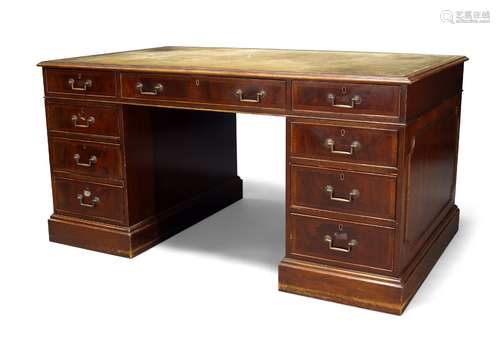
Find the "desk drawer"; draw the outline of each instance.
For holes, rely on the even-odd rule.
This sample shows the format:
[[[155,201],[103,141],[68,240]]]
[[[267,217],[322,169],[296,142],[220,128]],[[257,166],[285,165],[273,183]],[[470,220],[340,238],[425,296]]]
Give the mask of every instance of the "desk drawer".
[[[292,109],[299,111],[338,113],[367,114],[389,116],[398,116],[399,112],[400,96],[400,92],[399,87],[395,86],[360,84],[337,83],[310,81],[292,81]]]
[[[55,177],[53,186],[55,211],[59,213],[64,213],[106,221],[123,223],[125,218],[124,207],[124,191],[122,187],[118,186],[100,184],[60,178]]]
[[[392,176],[379,174],[371,174],[358,172],[324,169],[301,166],[291,165],[291,206],[310,208],[322,210],[390,219],[394,219],[395,213],[396,179]]]
[[[291,152],[292,156],[337,161],[397,167],[398,132],[393,130],[385,130],[366,128],[311,124],[299,122],[291,122]]]
[[[286,101],[286,81],[255,79],[221,78],[195,77],[178,75],[172,76],[133,73],[121,73],[122,94],[124,98],[204,103],[220,105],[245,106],[284,109]]]
[[[261,108],[271,108],[284,110],[286,106],[286,85],[285,81],[275,80],[253,79],[223,78],[211,78],[202,82],[207,86],[208,99],[210,103]]]
[[[57,102],[47,101],[47,125],[49,130],[76,133],[80,133],[104,136],[112,136],[116,137],[120,136],[120,107],[113,105],[99,105],[84,103],[72,102],[68,103],[64,102]]]
[[[189,101],[204,101],[206,98],[204,91],[196,85],[196,79],[186,75],[169,76],[139,73],[121,73],[121,96],[125,98],[139,99],[158,100]]]
[[[97,177],[120,179],[123,177],[122,166],[121,153],[119,145],[91,142],[67,140],[67,139],[54,138],[50,142],[52,170],[57,171],[63,171],[92,176]]]
[[[111,71],[100,71],[80,69],[59,69],[47,68],[45,74],[46,93],[71,94],[97,96],[116,96],[116,88],[115,73]]]
[[[295,256],[308,259],[313,262],[336,263],[374,268],[391,271],[393,267],[393,251],[394,229],[391,228],[340,221],[293,215],[289,216],[291,238],[289,245],[289,252]]]

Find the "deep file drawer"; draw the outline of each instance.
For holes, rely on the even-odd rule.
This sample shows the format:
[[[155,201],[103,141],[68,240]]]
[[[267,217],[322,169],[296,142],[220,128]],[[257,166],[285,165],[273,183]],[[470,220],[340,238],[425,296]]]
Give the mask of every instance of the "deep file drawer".
[[[392,270],[394,232],[393,228],[320,218],[315,218],[292,214],[289,217],[289,232],[290,236],[289,249],[290,254],[316,262],[327,263],[338,263],[350,266],[351,265],[374,268],[384,270]]]
[[[388,219],[395,219],[396,178],[390,175],[374,174],[340,170],[324,169],[295,165],[291,165],[291,207],[301,207],[319,210],[369,216]]]
[[[62,214],[75,215],[85,218],[101,221],[123,224],[125,219],[124,190],[121,186],[102,184],[56,177],[53,180],[54,199],[55,211]]]

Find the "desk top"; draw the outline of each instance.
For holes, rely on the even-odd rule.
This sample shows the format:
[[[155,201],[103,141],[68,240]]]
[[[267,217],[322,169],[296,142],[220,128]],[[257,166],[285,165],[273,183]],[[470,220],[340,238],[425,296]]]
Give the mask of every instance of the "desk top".
[[[214,75],[290,78],[350,80],[404,83],[410,83],[438,70],[464,62],[467,58],[463,56],[391,53],[328,51],[283,50],[273,49],[222,48],[183,47],[161,47],[155,48],[46,61],[38,65],[48,67],[110,69],[176,73],[190,73]]]

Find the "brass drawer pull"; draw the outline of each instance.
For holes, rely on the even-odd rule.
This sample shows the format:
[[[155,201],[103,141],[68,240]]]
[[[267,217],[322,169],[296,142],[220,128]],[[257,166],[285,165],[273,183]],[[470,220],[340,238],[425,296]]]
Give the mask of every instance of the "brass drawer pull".
[[[330,138],[326,140],[326,146],[330,148],[331,153],[335,154],[352,155],[357,151],[361,149],[361,143],[358,141],[353,141],[351,145],[350,146],[350,150],[348,151],[335,150],[335,141]]]
[[[69,80],[68,78],[68,83],[71,89],[77,91],[85,91],[92,86],[92,80],[88,79],[84,81],[83,86],[84,87],[75,87],[75,79],[71,78]]]
[[[336,104],[335,101],[336,97],[335,95],[330,93],[330,94],[327,95],[328,100],[332,103],[331,104],[332,107],[345,108],[351,109],[355,107],[355,105],[360,105],[362,100],[360,96],[356,95],[354,95],[351,99],[351,104]]]
[[[76,163],[76,165],[84,167],[92,167],[97,161],[97,157],[94,155],[93,155],[89,158],[88,163],[81,163],[80,160],[80,154],[76,153],[73,157]]]
[[[80,206],[84,207],[93,208],[100,202],[100,198],[96,196],[95,196],[91,199],[91,203],[86,203],[84,202],[84,198],[87,198],[91,196],[92,195],[91,191],[87,190],[84,190],[82,195],[82,193],[77,194],[77,198],[79,201]]]
[[[150,95],[155,96],[162,92],[163,90],[163,85],[160,83],[158,83],[154,86],[152,91],[144,91],[143,88],[144,87],[142,83],[141,82],[137,82],[136,84],[136,88],[138,92],[142,95]]]
[[[243,92],[241,89],[237,89],[235,93],[238,97],[239,95],[239,101],[241,102],[260,103],[262,98],[264,97],[266,93],[264,92],[266,91],[262,90],[256,94],[256,99],[247,99],[243,97]]]
[[[354,199],[359,197],[360,196],[360,192],[356,189],[352,189],[350,193],[348,198],[343,198],[335,197],[335,194],[334,189],[331,185],[327,185],[326,187],[325,185],[325,190],[330,196],[331,201],[335,201],[347,203],[351,203]]]
[[[77,115],[73,115],[71,119],[75,128],[88,128],[93,124],[95,123],[95,118],[92,116],[86,118],[84,117],[78,117]],[[79,124],[78,121],[80,120],[84,122],[84,124]]]
[[[347,245],[349,245],[345,248],[339,247],[334,245],[334,239],[338,237],[338,233],[334,233],[334,238],[333,238],[329,235],[325,235],[324,240],[324,241],[328,243],[328,246],[330,250],[342,252],[347,253],[351,252],[353,247],[359,244],[358,243],[355,239],[350,240]],[[342,234],[345,236],[346,238],[346,234]]]

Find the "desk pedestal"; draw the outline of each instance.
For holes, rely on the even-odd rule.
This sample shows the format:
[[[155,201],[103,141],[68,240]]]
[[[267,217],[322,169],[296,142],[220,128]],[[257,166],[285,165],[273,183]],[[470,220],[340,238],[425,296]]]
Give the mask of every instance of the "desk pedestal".
[[[234,113],[195,111],[130,106],[124,105],[118,108],[119,136],[102,138],[93,135],[49,132],[53,167],[53,183],[55,212],[49,220],[49,237],[51,241],[127,257],[132,257],[207,217],[242,198],[242,181],[237,175],[236,150],[236,118]],[[98,158],[94,166],[77,166],[78,173],[54,167],[55,158],[68,152],[57,147],[61,141],[73,144],[84,162],[93,155]],[[117,148],[119,152],[117,159],[107,161],[106,153],[98,151],[104,146]],[[99,170],[110,172],[113,167],[120,167],[114,171],[123,175],[115,177],[91,175]],[[91,106],[86,103],[72,102],[83,114]],[[59,102],[50,100],[47,104],[51,106]]]

